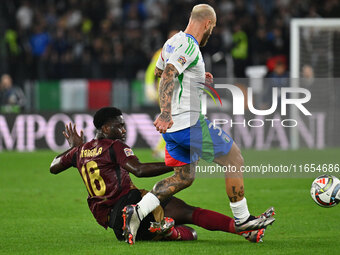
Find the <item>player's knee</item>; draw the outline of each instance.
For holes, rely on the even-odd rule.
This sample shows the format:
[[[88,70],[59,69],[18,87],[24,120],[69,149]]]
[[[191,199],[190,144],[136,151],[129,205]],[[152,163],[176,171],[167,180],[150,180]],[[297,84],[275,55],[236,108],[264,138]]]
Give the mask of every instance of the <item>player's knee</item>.
[[[191,176],[186,179],[186,183],[187,187],[191,186],[193,183],[195,178],[193,177],[195,176]]]
[[[183,176],[178,176],[178,178],[181,188],[183,189],[188,187],[191,186],[194,181],[194,179],[195,179],[193,175],[189,175],[185,176],[181,175]]]
[[[195,170],[194,165],[190,164],[185,165],[180,167],[175,167],[175,177],[177,181],[181,187],[183,189],[187,187],[191,186],[195,178]]]

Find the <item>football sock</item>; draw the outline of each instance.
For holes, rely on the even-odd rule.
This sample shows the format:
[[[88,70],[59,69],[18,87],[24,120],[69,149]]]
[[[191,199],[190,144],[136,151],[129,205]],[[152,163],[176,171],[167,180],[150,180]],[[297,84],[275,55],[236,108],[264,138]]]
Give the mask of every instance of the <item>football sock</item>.
[[[169,229],[169,234],[168,232],[165,236],[167,240],[179,240],[181,237],[179,233],[175,227],[172,227],[170,231]]]
[[[235,233],[235,228],[233,219],[225,215],[212,211],[204,209],[199,208],[195,209],[192,216],[192,223],[208,230],[215,231],[217,230],[231,233]]]
[[[160,205],[160,202],[158,198],[153,194],[149,192],[141,199],[141,200],[138,204],[137,202],[137,207],[138,213],[140,220],[144,220],[142,219],[144,218],[158,206]]]
[[[176,240],[187,241],[194,240],[196,239],[193,234],[191,230],[185,226],[183,225],[179,225],[181,226],[176,226],[172,228],[171,232],[166,236],[166,239],[171,240]]]
[[[245,196],[243,199],[237,202],[230,202],[230,206],[234,216],[235,222],[238,225],[243,223],[246,222],[250,215],[247,205],[247,202]]]

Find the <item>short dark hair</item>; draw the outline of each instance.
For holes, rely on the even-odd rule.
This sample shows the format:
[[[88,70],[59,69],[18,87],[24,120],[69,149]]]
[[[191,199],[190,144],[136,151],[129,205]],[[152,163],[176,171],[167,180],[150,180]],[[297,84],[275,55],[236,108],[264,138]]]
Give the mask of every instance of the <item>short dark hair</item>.
[[[93,123],[96,128],[99,129],[105,124],[109,121],[123,114],[122,113],[118,108],[112,107],[106,107],[99,109],[95,114],[93,119]]]

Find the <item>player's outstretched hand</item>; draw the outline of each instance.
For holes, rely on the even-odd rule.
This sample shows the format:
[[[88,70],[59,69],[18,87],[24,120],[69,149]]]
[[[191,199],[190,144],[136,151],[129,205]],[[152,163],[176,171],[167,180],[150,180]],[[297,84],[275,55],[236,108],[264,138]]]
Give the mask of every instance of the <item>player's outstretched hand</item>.
[[[77,132],[75,123],[72,127],[72,123],[69,123],[69,125],[65,125],[65,131],[63,131],[63,134],[71,147],[73,147],[81,145],[84,143],[84,135],[82,129],[80,132],[80,136]]]
[[[159,131],[161,133],[166,133],[167,129],[171,128],[172,124],[173,126],[173,121],[171,115],[171,113],[167,112],[162,112],[157,118],[154,122],[154,126],[156,127],[157,131]]]

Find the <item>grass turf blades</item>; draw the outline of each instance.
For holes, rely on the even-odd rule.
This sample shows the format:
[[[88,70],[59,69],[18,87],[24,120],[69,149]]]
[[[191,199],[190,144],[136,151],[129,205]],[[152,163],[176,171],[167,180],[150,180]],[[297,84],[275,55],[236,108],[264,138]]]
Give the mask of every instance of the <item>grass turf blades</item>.
[[[321,208],[312,201],[309,192],[313,179],[322,174],[314,173],[314,178],[245,178],[246,195],[250,212],[256,215],[259,214],[269,206],[274,206],[276,210],[276,222],[266,230],[263,244],[250,243],[240,236],[219,232],[213,232],[197,227],[198,240],[187,242],[138,242],[132,247],[123,242],[117,241],[111,229],[105,230],[97,224],[88,208],[86,200],[87,194],[86,189],[76,169],[70,169],[55,176],[49,173],[49,165],[56,153],[48,151],[39,151],[34,153],[1,152],[0,187],[1,194],[0,199],[0,254],[167,254],[179,253],[186,254],[313,254],[317,253],[332,254],[340,248],[338,238],[340,231],[338,220],[340,207],[328,208]],[[285,151],[276,150],[266,151],[244,151],[243,155],[247,165],[266,163],[277,164],[326,163],[340,163],[338,157],[340,149]],[[224,178],[197,178],[192,186],[176,195],[189,204],[231,215],[225,191]],[[151,189],[155,182],[164,177],[132,178],[137,187]],[[135,154],[144,162],[153,161],[150,149],[135,149]],[[340,178],[339,173],[332,174]]]

